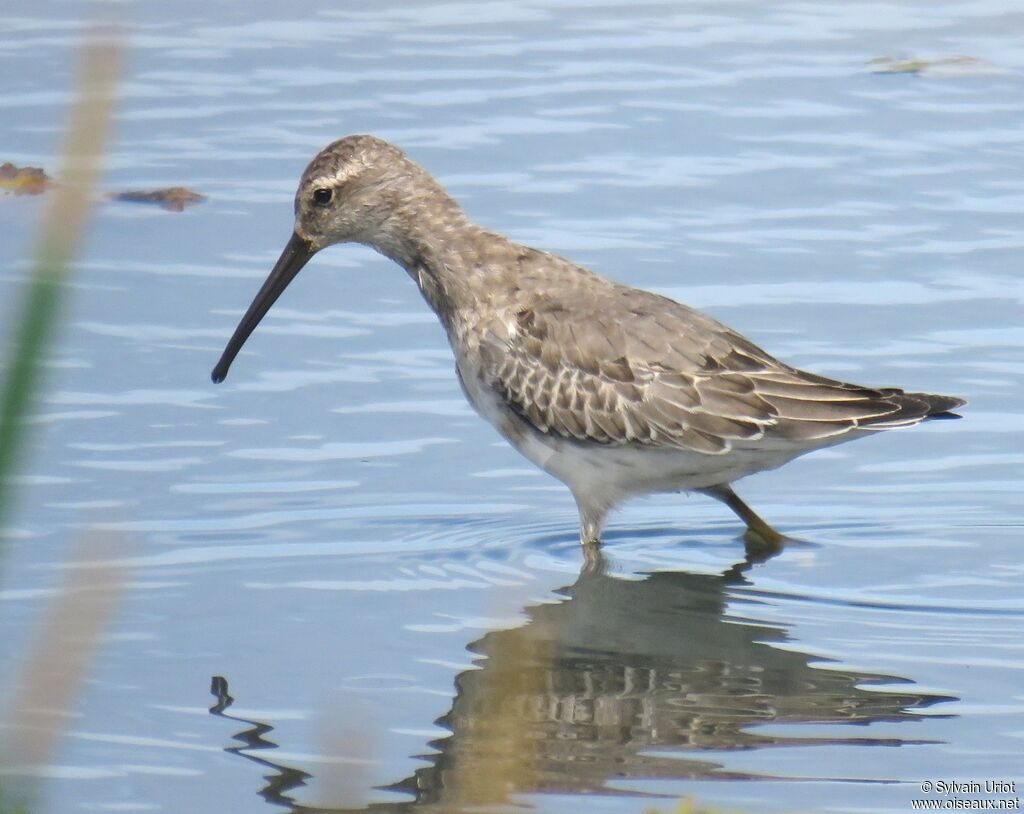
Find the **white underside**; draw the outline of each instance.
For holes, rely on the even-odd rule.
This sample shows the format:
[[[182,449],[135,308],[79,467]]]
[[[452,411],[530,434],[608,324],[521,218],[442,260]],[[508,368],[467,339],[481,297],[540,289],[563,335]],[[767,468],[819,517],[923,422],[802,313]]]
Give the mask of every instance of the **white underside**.
[[[752,473],[776,468],[814,447],[765,438],[749,442],[738,442],[726,453],[717,455],[684,450],[635,445],[588,444],[542,433],[511,411],[496,394],[460,365],[460,375],[467,397],[478,412],[498,429],[511,445],[532,462],[567,485],[575,497],[580,513],[584,537],[596,537],[608,512],[629,498],[654,493],[694,491],[730,483]],[[832,439],[832,443],[847,441],[847,437]]]

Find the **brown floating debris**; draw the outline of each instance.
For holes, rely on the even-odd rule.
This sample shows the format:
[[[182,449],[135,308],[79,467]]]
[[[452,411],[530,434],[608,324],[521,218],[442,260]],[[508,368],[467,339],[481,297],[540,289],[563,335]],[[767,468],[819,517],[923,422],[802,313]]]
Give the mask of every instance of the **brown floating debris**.
[[[51,180],[45,173],[43,169],[38,167],[19,167],[9,162],[5,162],[0,167],[0,189],[8,192],[12,192],[16,195],[38,195],[45,191]]]
[[[881,56],[868,61],[867,65],[873,73],[888,74],[911,74],[928,78],[950,78],[991,75],[1006,73],[1004,69],[975,57],[964,55],[953,55],[932,59],[899,58],[888,56]]]
[[[108,194],[108,199],[131,202],[156,204],[169,211],[181,212],[188,206],[205,201],[207,197],[184,187],[179,186],[152,190],[132,190]],[[10,162],[0,163],[0,191],[17,195],[39,195],[55,183],[42,168],[28,166],[20,167]]]
[[[110,199],[129,202],[156,204],[169,211],[182,212],[186,207],[206,200],[205,196],[183,187],[173,187],[146,191],[136,190],[110,194]]]

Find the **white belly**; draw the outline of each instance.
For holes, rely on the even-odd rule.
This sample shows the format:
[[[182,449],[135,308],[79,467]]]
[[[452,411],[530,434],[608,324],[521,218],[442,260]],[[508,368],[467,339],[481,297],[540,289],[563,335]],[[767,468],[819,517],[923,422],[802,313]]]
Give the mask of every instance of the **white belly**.
[[[596,503],[610,509],[630,497],[660,492],[674,492],[703,489],[731,482],[751,473],[780,466],[794,456],[793,448],[775,449],[762,439],[750,448],[737,447],[724,454],[714,455],[678,449],[637,445],[615,445],[580,442],[540,432],[516,414],[472,372],[459,364],[459,375],[467,398],[477,411],[498,429],[514,448],[535,464],[567,485],[579,502]]]

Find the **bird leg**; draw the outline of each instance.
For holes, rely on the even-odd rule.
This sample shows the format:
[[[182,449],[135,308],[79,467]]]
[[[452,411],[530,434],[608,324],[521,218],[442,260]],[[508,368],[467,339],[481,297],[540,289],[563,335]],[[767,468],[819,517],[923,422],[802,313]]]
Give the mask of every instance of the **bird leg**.
[[[598,521],[595,522],[592,518],[581,517],[580,540],[581,544],[585,547],[593,546],[597,546],[601,545],[600,534],[602,523]]]
[[[774,529],[741,499],[727,483],[700,491],[726,504],[747,526],[746,538],[754,537],[754,541],[773,549],[781,549],[785,541],[786,537]]]
[[[580,518],[580,541],[583,546],[600,545],[600,535],[608,513],[608,507],[590,497],[578,495],[574,493]]]

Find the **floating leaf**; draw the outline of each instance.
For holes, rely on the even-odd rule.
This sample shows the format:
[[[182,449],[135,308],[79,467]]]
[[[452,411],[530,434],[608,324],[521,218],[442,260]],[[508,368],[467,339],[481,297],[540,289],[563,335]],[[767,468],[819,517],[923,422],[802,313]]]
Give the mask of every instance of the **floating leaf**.
[[[952,55],[933,59],[904,59],[887,56],[878,57],[868,61],[867,65],[873,73],[886,74],[912,74],[927,78],[951,78],[1003,74],[1005,70],[978,58],[964,55]]]
[[[110,194],[110,198],[114,200],[138,203],[147,203],[156,204],[169,211],[181,212],[188,206],[205,201],[207,197],[181,186],[146,191],[136,190]]]
[[[41,167],[19,167],[9,162],[5,162],[0,167],[0,189],[19,195],[39,195],[51,184],[51,180]]]

